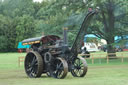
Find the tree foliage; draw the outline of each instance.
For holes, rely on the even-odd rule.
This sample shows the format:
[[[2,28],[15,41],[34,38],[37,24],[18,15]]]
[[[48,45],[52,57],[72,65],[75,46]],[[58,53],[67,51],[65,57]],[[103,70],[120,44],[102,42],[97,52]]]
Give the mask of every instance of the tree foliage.
[[[46,35],[53,34],[58,35],[62,37],[63,29],[65,27],[69,28],[68,36],[69,44],[71,45],[75,38],[78,31],[83,20],[83,19],[88,11],[88,8],[94,8],[99,7],[100,11],[98,15],[93,19],[92,23],[88,29],[87,32],[93,34],[94,34],[100,38],[106,39],[109,45],[111,45],[109,49],[113,48],[111,46],[114,41],[114,36],[120,36],[124,35],[128,33],[128,22],[128,8],[127,10],[128,5],[127,0],[45,0],[41,3],[36,2],[36,3],[31,0],[3,0],[5,1],[0,1],[0,51],[12,51],[16,49],[17,47],[18,42],[23,40],[24,39],[36,36],[41,36],[42,32]]]
[[[109,53],[113,53],[115,52],[113,44],[115,42],[114,39],[115,36],[120,36],[127,35],[128,31],[126,30],[128,29],[127,26],[128,26],[126,18],[127,20],[128,18],[128,13],[126,7],[126,5],[128,5],[126,2],[128,1],[116,0],[107,0],[99,1],[101,0],[96,0],[95,5],[96,6],[100,8],[100,13],[96,18],[97,21],[94,22],[90,28],[92,29],[90,29],[91,33],[92,33],[106,40],[108,45],[108,49],[107,47]]]
[[[36,22],[34,18],[34,13],[35,11],[32,0],[22,1],[24,0],[4,0],[4,2],[0,2],[0,51],[15,51],[17,47],[18,42],[21,41],[26,38],[32,37],[34,36],[36,32],[35,23]]]

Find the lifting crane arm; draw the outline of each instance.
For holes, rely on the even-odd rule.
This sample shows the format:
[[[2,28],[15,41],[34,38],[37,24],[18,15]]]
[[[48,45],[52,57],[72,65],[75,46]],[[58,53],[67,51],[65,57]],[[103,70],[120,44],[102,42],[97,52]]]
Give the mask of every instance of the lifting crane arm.
[[[82,24],[76,38],[73,44],[71,49],[72,57],[77,57],[77,56],[81,49],[84,37],[87,32],[87,29],[90,22],[92,18],[97,12],[97,10],[92,10],[94,11],[88,11],[90,12],[86,14],[88,15],[86,15]]]

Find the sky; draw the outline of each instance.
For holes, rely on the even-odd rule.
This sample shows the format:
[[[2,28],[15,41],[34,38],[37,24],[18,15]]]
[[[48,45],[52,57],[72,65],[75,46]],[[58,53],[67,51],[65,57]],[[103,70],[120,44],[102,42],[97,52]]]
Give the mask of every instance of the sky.
[[[44,0],[42,0],[32,0],[35,2],[40,2]]]

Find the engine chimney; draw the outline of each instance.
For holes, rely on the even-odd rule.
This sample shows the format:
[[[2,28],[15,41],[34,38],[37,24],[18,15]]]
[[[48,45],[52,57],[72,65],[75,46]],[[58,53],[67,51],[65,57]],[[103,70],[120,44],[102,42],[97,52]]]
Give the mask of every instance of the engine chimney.
[[[63,36],[64,44],[67,45],[68,45],[68,39],[67,34],[68,28],[64,28],[63,31]]]

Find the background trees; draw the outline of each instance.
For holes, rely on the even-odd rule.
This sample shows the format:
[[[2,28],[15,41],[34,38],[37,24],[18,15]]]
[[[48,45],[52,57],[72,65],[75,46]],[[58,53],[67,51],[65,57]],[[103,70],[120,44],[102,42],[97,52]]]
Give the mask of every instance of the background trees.
[[[23,40],[23,39],[31,37],[35,35],[36,34],[36,30],[35,26],[36,20],[34,18],[34,13],[35,11],[32,0],[22,1],[24,0],[4,0],[4,2],[0,2],[0,51],[16,51],[17,46],[18,42]]]
[[[91,33],[93,33],[101,38],[105,39],[106,40],[108,45],[107,47],[108,53],[114,53],[115,51],[113,44],[114,42],[115,44],[114,37],[116,36],[120,36],[127,35],[128,33],[127,28],[128,30],[128,28],[124,26],[128,26],[127,20],[125,21],[124,19],[128,19],[128,13],[126,8],[127,4],[128,6],[127,1],[123,0],[125,1],[119,0],[103,0],[105,1],[96,0],[95,4],[94,5],[100,8],[100,14],[96,17],[97,19],[95,20],[98,20],[94,22],[90,28]],[[125,23],[122,22],[124,21]]]
[[[90,26],[87,31],[89,33],[94,34],[100,38],[102,38],[106,40],[108,44],[108,48],[109,52],[114,52],[113,48],[114,38],[114,37],[118,35],[119,36],[126,35],[128,32],[128,27],[127,29],[128,23],[128,8],[127,10],[128,5],[127,0],[94,0],[45,0],[41,3],[35,3],[31,0],[4,0],[4,2],[0,2],[0,51],[12,51],[16,49],[17,47],[18,42],[23,40],[23,39],[32,37],[37,36],[41,36],[43,31],[45,35],[50,34],[54,34],[58,35],[62,37],[62,28],[67,26],[69,30],[68,34],[69,38],[69,44],[71,45],[75,38],[76,34],[79,29],[84,17],[88,11],[88,8],[94,8],[94,10],[97,6],[100,10],[99,14],[95,16]]]

